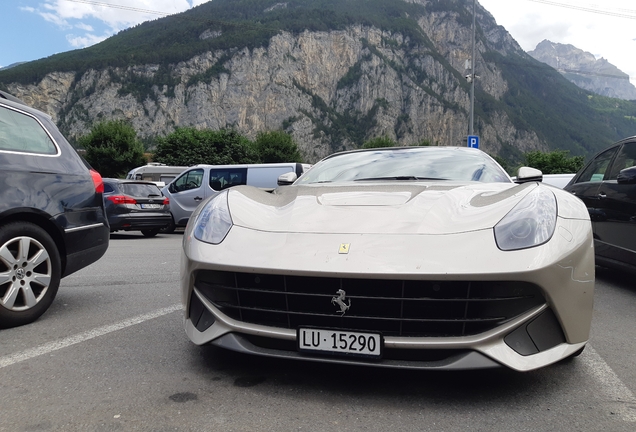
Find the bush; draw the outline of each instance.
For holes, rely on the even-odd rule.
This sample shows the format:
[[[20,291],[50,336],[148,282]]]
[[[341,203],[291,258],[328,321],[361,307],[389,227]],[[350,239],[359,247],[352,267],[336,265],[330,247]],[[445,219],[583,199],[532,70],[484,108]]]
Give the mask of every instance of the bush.
[[[220,165],[258,162],[258,156],[249,140],[233,130],[222,130],[218,131],[206,130],[200,130],[190,127],[178,128],[172,133],[167,136],[157,140],[157,149],[152,160],[169,165],[186,166],[197,164],[209,164]]]
[[[145,164],[143,144],[137,139],[136,132],[131,125],[123,121],[108,121],[96,124],[88,135],[83,136],[78,139],[78,144],[86,150],[85,159],[104,177],[124,177],[130,169],[140,166]]]
[[[364,149],[380,148],[389,147],[397,147],[399,144],[387,136],[383,136],[381,137],[377,137],[369,140],[364,143],[362,147]]]
[[[430,146],[432,145],[430,141],[430,140],[425,139],[421,139],[420,141],[416,143],[411,145],[412,146]]]
[[[543,174],[556,174],[575,173],[582,168],[584,161],[584,156],[578,156],[568,157],[570,151],[557,151],[559,150],[545,153],[544,152],[536,151],[525,153],[525,157],[527,166],[541,170]]]
[[[258,155],[261,162],[264,163],[289,162],[303,162],[302,158],[297,145],[288,133],[281,131],[274,131],[270,132],[262,132],[258,134],[254,144],[254,148]]]

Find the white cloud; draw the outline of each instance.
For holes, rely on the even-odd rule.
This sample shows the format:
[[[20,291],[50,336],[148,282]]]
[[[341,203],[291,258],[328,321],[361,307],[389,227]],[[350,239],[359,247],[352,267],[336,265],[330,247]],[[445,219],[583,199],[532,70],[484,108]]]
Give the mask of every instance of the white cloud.
[[[54,13],[40,11],[36,10],[35,12],[47,21],[52,23],[63,29],[68,29],[73,27],[69,25],[67,21]]]
[[[166,15],[179,13],[210,0],[135,0],[134,3],[108,0],[95,0],[95,4],[63,0],[44,0],[35,7],[22,7],[21,10],[37,14],[48,22],[52,23],[63,30],[83,30],[85,34],[79,35],[68,33],[65,38],[73,48],[83,48],[97,43],[120,31],[145,21],[156,19]],[[103,30],[96,30],[94,26],[87,23],[88,20],[103,23]],[[111,3],[113,7],[102,6],[103,3]],[[100,35],[96,34],[97,31],[104,33]]]
[[[93,32],[94,30],[94,28],[90,25],[82,23],[79,23],[75,25],[75,28],[89,32]]]
[[[75,48],[84,48],[93,45],[102,41],[109,37],[111,35],[96,36],[98,35],[87,34],[83,36],[76,36],[72,34],[68,34],[66,37],[67,41]]]
[[[63,0],[48,0],[41,5],[62,21],[96,19],[103,22],[111,31],[115,32],[147,20],[154,19],[164,15],[183,11],[191,7],[186,0],[137,0],[132,4],[112,3],[114,7],[108,7],[95,4],[74,2]],[[98,3],[108,3],[102,0]]]

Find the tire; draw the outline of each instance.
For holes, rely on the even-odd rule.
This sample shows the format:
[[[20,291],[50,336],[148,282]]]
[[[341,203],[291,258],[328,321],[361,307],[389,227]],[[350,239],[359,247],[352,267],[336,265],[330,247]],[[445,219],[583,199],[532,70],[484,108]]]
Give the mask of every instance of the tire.
[[[171,234],[175,232],[176,226],[174,222],[174,219],[171,219],[171,222],[165,227],[160,229],[159,233],[160,232],[164,234]]]
[[[574,359],[582,354],[584,350],[585,346],[585,345],[569,356],[562,360],[560,361],[563,363],[567,363],[565,364],[571,363]]]
[[[579,356],[583,353],[585,346],[585,345],[571,355],[569,358],[572,359]]]
[[[155,229],[151,229],[141,230],[141,233],[146,237],[153,237],[157,235],[159,233],[160,229],[158,228],[153,228]]]
[[[54,242],[47,232],[35,224],[24,222],[14,222],[0,227],[0,328],[10,328],[30,323],[36,320],[49,308],[57,293],[61,277],[61,261],[59,252]]]

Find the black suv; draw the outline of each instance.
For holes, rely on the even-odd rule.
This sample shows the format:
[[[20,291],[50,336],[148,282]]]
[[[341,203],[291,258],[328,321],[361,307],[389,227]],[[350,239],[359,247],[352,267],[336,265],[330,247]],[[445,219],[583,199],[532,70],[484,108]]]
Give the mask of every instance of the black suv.
[[[104,178],[104,203],[110,227],[111,232],[122,230],[127,231],[140,231],[145,237],[153,237],[162,229],[172,222],[168,198],[163,196],[162,192],[155,183],[145,181]]]
[[[12,327],[32,322],[42,315],[52,303],[62,278],[95,262],[106,252],[109,242],[109,229],[102,200],[103,186],[102,177],[83,160],[61,134],[48,115],[27,106],[7,93],[0,92],[0,328]]]

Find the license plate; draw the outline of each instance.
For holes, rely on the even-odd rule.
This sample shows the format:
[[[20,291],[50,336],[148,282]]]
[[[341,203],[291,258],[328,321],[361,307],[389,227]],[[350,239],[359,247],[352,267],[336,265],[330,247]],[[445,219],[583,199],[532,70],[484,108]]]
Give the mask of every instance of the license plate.
[[[161,208],[161,204],[141,204],[141,208],[144,209],[157,209]]]
[[[297,332],[298,349],[302,352],[318,352],[350,355],[376,358],[380,358],[382,354],[382,336],[377,333],[367,333],[326,329],[304,328],[299,328]]]

